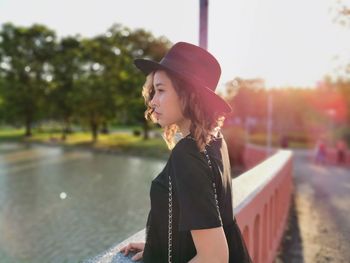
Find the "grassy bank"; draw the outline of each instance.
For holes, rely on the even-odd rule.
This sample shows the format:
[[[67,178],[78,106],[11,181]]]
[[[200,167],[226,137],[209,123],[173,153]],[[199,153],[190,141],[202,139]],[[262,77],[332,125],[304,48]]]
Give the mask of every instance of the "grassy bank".
[[[98,141],[94,143],[92,140],[91,133],[87,131],[77,131],[68,135],[66,140],[62,141],[61,138],[61,134],[58,129],[33,129],[33,135],[30,137],[24,137],[25,130],[2,127],[0,129],[0,142],[31,142],[62,146],[72,148],[76,147],[93,150],[113,152],[132,155],[166,159],[169,156],[170,152],[166,145],[165,141],[161,138],[151,138],[147,140],[143,140],[142,136],[133,135],[133,130],[142,130],[138,127],[130,127],[124,126],[122,127],[114,127],[110,134],[99,134]],[[266,145],[266,134],[262,133],[250,135],[250,142],[262,146]],[[302,140],[297,141],[289,140],[289,148],[308,148],[312,147],[309,142]],[[279,136],[273,135],[272,138],[272,145],[279,148]],[[242,134],[239,139],[243,140]],[[236,132],[234,136],[238,136]]]
[[[291,148],[297,148],[301,149],[310,148],[314,147],[314,142],[304,134],[300,133],[301,134],[289,134],[286,136],[290,139],[288,139],[288,147]],[[256,134],[251,134],[249,138],[250,143],[263,146],[266,146],[267,142],[267,134],[265,133],[254,133]],[[271,141],[272,147],[274,147],[279,148],[281,144],[280,139],[280,135],[274,133],[271,137]]]
[[[132,155],[160,158],[167,158],[170,152],[167,147],[165,141],[161,138],[152,138],[145,140],[140,136],[133,135],[131,130],[127,130],[127,128],[122,128],[124,130],[109,134],[99,134],[98,141],[93,143],[90,132],[76,132],[68,135],[65,141],[61,140],[61,133],[57,132],[37,131],[34,130],[32,137],[24,137],[24,129],[0,129],[0,142],[31,142],[62,146],[71,148],[76,147],[95,150],[129,154]]]

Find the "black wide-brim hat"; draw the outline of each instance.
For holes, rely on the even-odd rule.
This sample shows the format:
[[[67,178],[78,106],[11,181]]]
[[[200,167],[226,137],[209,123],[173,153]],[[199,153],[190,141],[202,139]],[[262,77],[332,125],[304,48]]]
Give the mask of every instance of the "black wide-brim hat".
[[[228,113],[232,111],[231,107],[225,100],[215,93],[216,88],[221,74],[221,68],[214,56],[204,49],[192,44],[184,42],[179,42],[174,45],[170,49],[160,62],[158,62],[146,59],[135,59],[134,62],[137,68],[147,75],[156,70],[164,70],[171,73],[189,83],[198,90],[203,100],[206,107],[213,111]]]

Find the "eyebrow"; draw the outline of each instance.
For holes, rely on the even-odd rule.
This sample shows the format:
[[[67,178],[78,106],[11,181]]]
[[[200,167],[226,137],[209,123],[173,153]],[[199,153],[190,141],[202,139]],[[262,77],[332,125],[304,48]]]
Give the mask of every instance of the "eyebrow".
[[[157,83],[153,86],[155,87],[164,86],[164,84],[160,82],[161,83]]]

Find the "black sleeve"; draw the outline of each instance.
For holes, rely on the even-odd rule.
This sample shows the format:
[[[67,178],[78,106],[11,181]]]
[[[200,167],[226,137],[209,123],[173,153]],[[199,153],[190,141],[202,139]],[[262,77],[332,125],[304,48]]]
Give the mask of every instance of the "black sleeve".
[[[212,172],[207,162],[197,149],[193,151],[193,147],[186,147],[185,142],[179,147],[174,147],[172,154],[172,177],[175,182],[175,187],[178,198],[179,208],[179,231],[212,228],[222,226],[216,206],[216,204],[212,182]]]

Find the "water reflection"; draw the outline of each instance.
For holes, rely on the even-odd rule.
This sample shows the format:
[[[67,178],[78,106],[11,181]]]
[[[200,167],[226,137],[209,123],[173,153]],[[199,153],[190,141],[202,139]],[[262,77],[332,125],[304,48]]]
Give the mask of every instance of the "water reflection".
[[[145,226],[147,214],[149,209],[149,189],[151,181],[164,167],[165,162],[126,156],[101,154],[84,151],[68,151],[58,148],[38,146],[29,146],[18,144],[0,144],[0,257],[2,262],[77,262],[88,257],[93,256],[128,237]],[[61,198],[63,192],[66,198]]]

